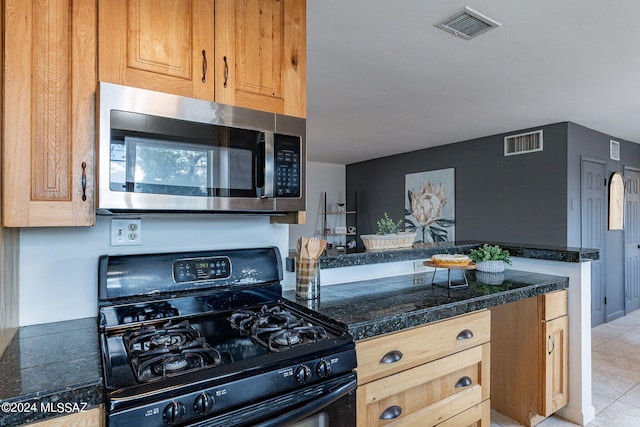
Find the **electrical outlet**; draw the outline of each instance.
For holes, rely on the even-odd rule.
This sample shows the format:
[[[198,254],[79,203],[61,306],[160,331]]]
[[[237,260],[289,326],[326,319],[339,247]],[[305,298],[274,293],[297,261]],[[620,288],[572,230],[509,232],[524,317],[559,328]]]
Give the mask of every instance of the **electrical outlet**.
[[[127,246],[142,245],[142,234],[141,219],[111,219],[111,246]]]
[[[422,272],[427,270],[427,268],[424,264],[424,261],[414,261],[414,272]]]

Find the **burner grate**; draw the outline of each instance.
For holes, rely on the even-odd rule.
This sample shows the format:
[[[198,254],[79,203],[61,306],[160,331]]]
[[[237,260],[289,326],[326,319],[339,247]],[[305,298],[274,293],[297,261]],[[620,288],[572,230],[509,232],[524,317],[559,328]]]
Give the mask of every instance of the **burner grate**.
[[[179,315],[179,310],[165,301],[160,302],[144,303],[124,306],[116,308],[116,315],[120,324],[126,324],[173,317]]]
[[[306,320],[277,305],[270,308],[266,305],[257,311],[242,309],[232,314],[230,320],[232,325],[247,335],[253,340],[273,352],[279,352],[290,349],[295,346],[314,342],[329,337],[326,331],[322,326],[313,325]]]
[[[201,369],[208,366],[217,366],[222,364],[222,358],[218,350],[208,345],[205,338],[201,337],[199,332],[186,321],[174,324],[169,322],[159,327],[148,325],[125,333],[123,339],[130,362],[137,379],[141,382],[148,382],[191,371]]]

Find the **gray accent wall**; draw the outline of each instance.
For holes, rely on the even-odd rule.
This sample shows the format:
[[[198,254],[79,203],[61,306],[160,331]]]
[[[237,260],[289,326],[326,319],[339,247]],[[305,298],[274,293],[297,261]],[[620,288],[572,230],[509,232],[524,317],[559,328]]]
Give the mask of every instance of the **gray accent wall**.
[[[358,234],[375,233],[377,220],[386,212],[393,218],[403,218],[406,199],[405,174],[455,167],[456,240],[481,240],[532,244],[565,245],[567,225],[567,181],[566,176],[567,154],[567,122],[559,123],[471,140],[348,165],[346,170],[347,194],[358,193]],[[539,129],[543,130],[544,151],[504,157],[504,136]]]
[[[581,163],[583,159],[605,162],[607,179],[615,172],[624,173],[624,167],[640,168],[640,144],[622,140],[571,122],[563,122],[510,132],[348,165],[346,169],[347,194],[358,193],[358,235],[375,233],[377,220],[386,212],[395,219],[404,218],[404,208],[406,199],[405,174],[445,168],[455,168],[456,192],[456,240],[497,241],[525,244],[581,247]],[[605,271],[606,320],[610,321],[625,314],[624,301],[624,230],[605,231],[604,246],[599,257]],[[503,137],[539,129],[543,130],[543,151],[507,157],[503,154]],[[610,160],[609,143],[612,138],[620,143],[621,161]]]

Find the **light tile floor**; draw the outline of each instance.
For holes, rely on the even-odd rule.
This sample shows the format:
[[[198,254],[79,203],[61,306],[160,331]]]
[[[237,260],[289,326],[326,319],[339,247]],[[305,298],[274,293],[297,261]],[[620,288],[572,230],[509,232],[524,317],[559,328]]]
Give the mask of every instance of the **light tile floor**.
[[[587,425],[591,427],[627,427],[640,426],[640,309],[626,316],[598,326],[592,329],[592,400],[596,413],[595,419]],[[517,422],[499,413],[492,411],[491,427],[512,427],[521,426]],[[576,425],[557,416],[553,416],[538,425],[542,427],[571,427]]]

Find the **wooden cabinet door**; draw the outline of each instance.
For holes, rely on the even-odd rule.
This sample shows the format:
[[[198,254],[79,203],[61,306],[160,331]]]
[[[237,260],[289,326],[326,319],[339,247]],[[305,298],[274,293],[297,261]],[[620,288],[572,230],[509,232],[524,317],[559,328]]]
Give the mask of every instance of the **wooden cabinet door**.
[[[100,0],[99,8],[99,80],[119,84],[209,100],[214,98],[213,68],[214,62],[214,19],[213,0]]]
[[[306,0],[215,0],[215,33],[216,55],[215,98],[217,102],[300,117],[306,117]]]
[[[96,0],[5,0],[5,25],[12,30],[4,32],[4,79],[3,174],[3,225],[8,227],[93,225],[95,221],[94,192],[95,103],[96,69]]]
[[[568,316],[564,316],[548,321],[542,323],[543,329],[541,336],[542,342],[541,347],[544,351],[540,376],[541,382],[541,395],[539,413],[544,416],[547,417],[566,405],[568,401]]]

